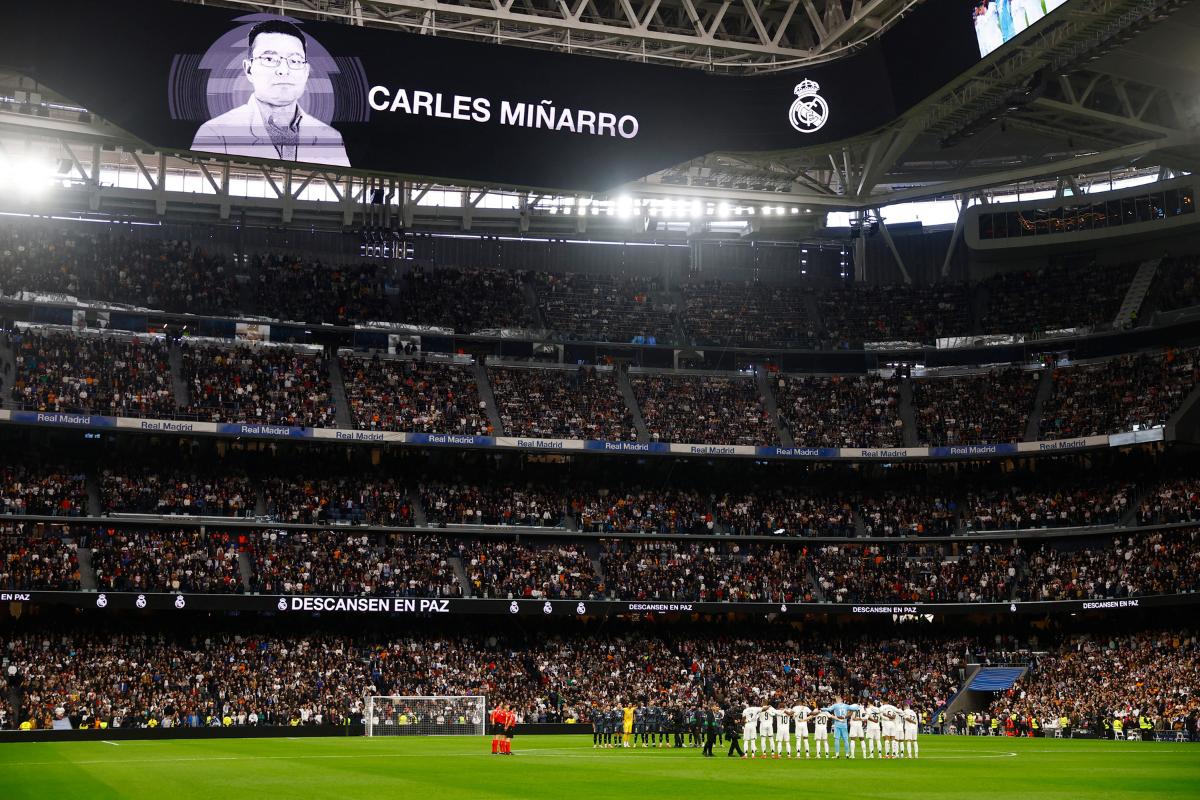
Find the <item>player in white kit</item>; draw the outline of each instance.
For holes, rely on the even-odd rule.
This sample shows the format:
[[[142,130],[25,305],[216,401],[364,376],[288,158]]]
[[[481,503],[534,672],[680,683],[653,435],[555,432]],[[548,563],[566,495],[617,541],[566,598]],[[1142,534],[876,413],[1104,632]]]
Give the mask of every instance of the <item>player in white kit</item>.
[[[902,712],[903,730],[902,742],[901,747],[907,749],[907,756],[911,758],[918,758],[918,753],[917,736],[919,725],[919,714],[906,703],[904,711]]]
[[[881,734],[883,739],[884,753],[883,758],[897,758],[899,753],[897,738],[900,734],[901,721],[899,709],[893,705],[885,703],[879,706],[881,717]]]
[[[746,707],[742,713],[743,719],[743,741],[745,744],[745,751],[742,758],[753,758],[755,747],[757,731],[757,719],[762,707],[750,705]]]
[[[863,751],[863,756],[866,757],[866,747],[863,741],[864,731],[864,723],[865,711],[861,707],[851,706],[849,722],[849,759],[855,758],[856,747],[861,746]]]
[[[821,758],[822,746],[824,750],[824,756],[827,760],[830,756],[829,735],[829,725],[832,718],[828,712],[818,710],[811,716],[813,731],[813,736],[815,743],[816,757]]]
[[[768,701],[760,710],[758,718],[759,758],[767,758],[771,750],[771,745],[774,739],[773,724],[773,715],[774,710]]]
[[[864,753],[866,758],[882,757],[883,753],[881,743],[881,715],[878,707],[872,699],[864,710],[866,719],[865,730]]]
[[[811,757],[809,734],[809,716],[812,710],[807,706],[802,704],[792,707],[791,711],[794,724],[795,746],[795,757],[800,758],[801,743],[803,746],[805,759]]]
[[[774,758],[791,757],[791,745],[789,725],[790,711],[785,708],[772,708],[771,712],[774,728]]]

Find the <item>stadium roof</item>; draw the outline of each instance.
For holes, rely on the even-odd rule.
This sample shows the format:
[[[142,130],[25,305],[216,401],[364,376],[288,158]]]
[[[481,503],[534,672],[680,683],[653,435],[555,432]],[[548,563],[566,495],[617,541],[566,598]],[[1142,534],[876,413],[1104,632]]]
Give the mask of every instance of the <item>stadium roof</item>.
[[[980,189],[1033,180],[1072,179],[1110,169],[1158,166],[1173,172],[1195,172],[1200,164],[1200,105],[1194,88],[1200,85],[1200,5],[1180,0],[1073,0],[1056,15],[1009,43],[887,127],[861,139],[828,146],[769,154],[714,153],[649,177],[648,182],[691,186],[713,185],[812,195],[807,202],[843,203],[869,207],[911,199],[967,194]]]
[[[256,8],[303,18],[334,21],[560,51],[741,73],[794,67],[842,56],[877,36],[918,0],[278,0],[220,0],[205,4]]]

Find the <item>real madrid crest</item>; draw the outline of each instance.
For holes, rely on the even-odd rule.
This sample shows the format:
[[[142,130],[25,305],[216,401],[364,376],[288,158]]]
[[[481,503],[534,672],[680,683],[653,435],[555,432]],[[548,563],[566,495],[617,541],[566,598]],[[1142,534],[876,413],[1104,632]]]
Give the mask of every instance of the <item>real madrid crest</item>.
[[[796,131],[803,133],[812,133],[822,128],[829,118],[829,107],[825,99],[816,93],[820,87],[818,83],[808,78],[795,85],[794,92],[796,98],[789,110],[789,122]]]

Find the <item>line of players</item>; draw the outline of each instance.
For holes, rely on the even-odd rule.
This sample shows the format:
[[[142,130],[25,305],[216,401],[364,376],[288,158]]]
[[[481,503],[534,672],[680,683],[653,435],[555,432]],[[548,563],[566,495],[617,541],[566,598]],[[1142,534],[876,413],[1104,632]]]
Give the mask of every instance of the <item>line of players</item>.
[[[641,705],[594,710],[592,715],[594,748],[633,747],[654,748],[685,747],[703,747],[705,720],[705,708],[662,707]]]
[[[802,748],[806,757],[829,758],[831,754],[829,741],[832,730],[834,742],[833,758],[854,758],[860,746],[864,758],[916,758],[920,755],[917,737],[920,716],[907,702],[903,709],[890,704],[846,704],[838,697],[835,703],[826,707],[799,705],[788,707],[767,704],[746,706],[742,712],[742,738],[746,746],[742,758],[799,757]],[[645,705],[598,710],[593,715],[593,748],[637,748],[698,747],[702,745],[705,714],[703,709],[665,708]],[[721,725],[726,729],[736,731],[732,725]]]
[[[903,709],[887,703],[845,704],[840,697],[827,707],[811,707],[802,704],[790,707],[775,707],[769,703],[759,706],[747,706],[742,713],[745,748],[744,758],[762,758],[799,757],[802,745],[805,758],[810,758],[810,727],[817,758],[830,758],[829,738],[832,727],[834,743],[833,758],[840,758],[844,751],[847,758],[854,759],[860,746],[864,758],[916,758],[920,755],[917,737],[920,716],[906,703]],[[795,751],[793,755],[791,741],[795,737]]]

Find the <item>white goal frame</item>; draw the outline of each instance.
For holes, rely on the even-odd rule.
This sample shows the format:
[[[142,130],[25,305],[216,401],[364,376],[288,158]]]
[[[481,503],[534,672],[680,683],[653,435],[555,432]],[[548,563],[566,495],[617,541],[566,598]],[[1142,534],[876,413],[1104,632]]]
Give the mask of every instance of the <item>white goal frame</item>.
[[[484,736],[487,724],[487,705],[485,696],[370,696],[366,697],[363,720],[365,736]]]

